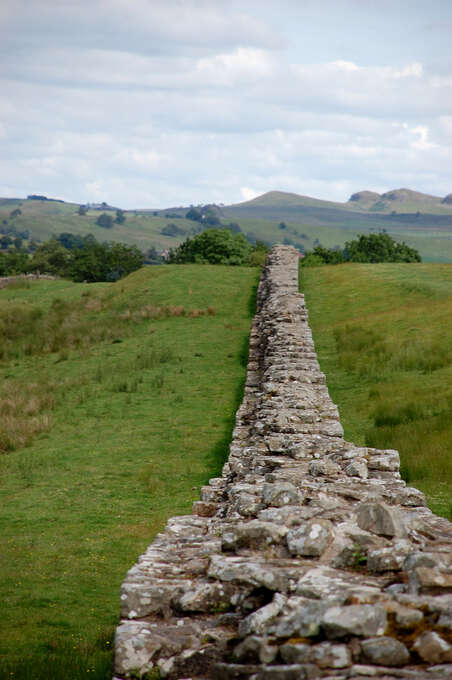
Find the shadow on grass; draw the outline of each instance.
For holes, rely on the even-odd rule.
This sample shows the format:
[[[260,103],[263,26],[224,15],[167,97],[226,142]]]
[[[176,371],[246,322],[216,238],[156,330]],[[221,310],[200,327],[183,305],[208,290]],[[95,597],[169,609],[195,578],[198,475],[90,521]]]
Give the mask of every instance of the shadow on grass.
[[[206,458],[208,466],[211,471],[210,475],[217,476],[221,475],[222,468],[228,457],[229,448],[235,423],[235,415],[243,399],[246,374],[237,385],[234,396],[233,405],[233,410],[228,418],[222,435],[209,452]],[[248,333],[244,339],[238,355],[240,365],[246,369],[248,364],[250,335]],[[247,307],[251,319],[255,316],[257,309],[257,294],[258,282],[253,287],[249,298]]]

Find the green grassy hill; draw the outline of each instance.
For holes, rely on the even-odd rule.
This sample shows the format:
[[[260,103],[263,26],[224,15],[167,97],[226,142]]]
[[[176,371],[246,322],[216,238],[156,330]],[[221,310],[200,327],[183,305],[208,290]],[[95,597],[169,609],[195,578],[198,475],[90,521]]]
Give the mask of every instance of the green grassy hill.
[[[168,516],[190,513],[192,501],[199,498],[199,488],[219,472],[225,458],[244,379],[249,330],[259,269],[255,268],[178,265],[144,268],[114,284],[76,284],[65,281],[42,281],[22,283],[0,290],[0,414],[3,426],[0,435],[0,591],[4,614],[0,622],[0,678],[28,680],[54,680],[84,678],[110,679],[112,635],[118,618],[119,588],[125,574],[163,526]]]
[[[452,437],[452,345],[449,320],[452,316],[452,265],[423,264],[350,264],[301,269],[301,288],[305,294],[310,314],[310,321],[321,367],[326,374],[330,394],[339,407],[346,438],[358,444],[382,448],[394,448],[400,450],[404,480],[426,493],[430,507],[436,512],[452,519],[452,463],[450,453]]]

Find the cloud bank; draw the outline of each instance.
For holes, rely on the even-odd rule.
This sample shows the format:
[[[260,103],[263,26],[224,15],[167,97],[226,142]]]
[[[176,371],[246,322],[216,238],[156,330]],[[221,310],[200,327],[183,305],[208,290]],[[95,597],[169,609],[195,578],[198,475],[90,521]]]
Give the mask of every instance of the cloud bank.
[[[375,36],[386,24],[391,4],[353,2],[248,2],[161,0],[33,0],[8,0],[0,6],[0,195],[17,197],[36,192],[79,202],[104,200],[125,207],[155,207],[204,202],[237,202],[275,188],[335,200],[346,200],[351,192],[366,188],[381,191],[403,186],[443,196],[452,190],[452,95],[451,56],[444,25],[452,19],[452,6],[439,0],[431,2],[439,22],[432,27],[430,15],[402,1],[409,15],[398,45],[383,49]],[[319,43],[329,40],[322,50],[308,48],[316,35]]]

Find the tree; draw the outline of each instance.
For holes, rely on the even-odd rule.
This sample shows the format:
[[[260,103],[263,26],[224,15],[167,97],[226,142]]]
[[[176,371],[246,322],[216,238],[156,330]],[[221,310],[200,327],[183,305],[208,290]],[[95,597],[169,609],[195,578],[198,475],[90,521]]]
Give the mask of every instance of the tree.
[[[68,274],[70,261],[70,252],[54,239],[52,239],[38,246],[34,253],[28,267],[28,271],[52,274],[64,277]]]
[[[116,215],[115,222],[119,224],[123,224],[126,220],[126,216],[124,210],[120,209],[116,210]]]
[[[202,215],[201,211],[193,207],[185,214],[186,219],[200,222],[202,219]]]
[[[164,227],[162,229],[160,234],[172,237],[181,236],[187,233],[186,232],[183,228],[178,227],[175,223],[169,223]]]
[[[115,281],[138,269],[143,265],[144,257],[136,246],[131,246],[121,243],[99,243],[94,238],[90,245],[86,244],[83,248],[75,249],[72,254],[70,269],[71,277],[76,281],[86,281],[90,282],[101,281]]]
[[[396,242],[388,233],[378,233],[380,234],[359,235],[357,240],[346,242],[345,245],[344,254],[346,259],[353,262],[367,262],[371,263],[386,262],[421,262],[421,258],[419,252],[415,249],[408,246],[403,242],[402,243]]]
[[[193,262],[201,264],[209,263],[214,264],[241,265],[248,264],[252,248],[242,233],[235,234],[227,229],[217,229],[214,228],[206,230],[192,238],[188,238],[174,250],[170,250],[169,263],[182,263]]]
[[[112,216],[107,214],[108,213],[101,213],[97,219],[96,222],[97,225],[107,229],[109,229],[113,227],[113,220]]]

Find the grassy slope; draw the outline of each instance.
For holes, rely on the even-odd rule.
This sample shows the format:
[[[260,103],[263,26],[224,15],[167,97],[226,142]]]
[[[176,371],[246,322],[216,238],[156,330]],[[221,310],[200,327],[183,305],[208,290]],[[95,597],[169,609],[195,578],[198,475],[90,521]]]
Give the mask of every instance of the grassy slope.
[[[452,346],[450,335],[450,319],[452,315],[452,265],[416,264],[412,265],[394,264],[362,265],[346,265],[301,269],[301,288],[305,293],[321,368],[326,373],[331,396],[339,406],[347,440],[360,444],[397,449],[401,452],[403,474],[406,481],[426,492],[430,508],[452,519],[452,463],[450,457],[450,444],[452,437]]]
[[[78,206],[73,204],[23,200],[19,205],[23,214],[13,219],[7,219],[14,205],[0,206],[0,221],[6,218],[9,226],[14,226],[17,231],[29,230],[33,238],[44,241],[50,238],[54,234],[68,232],[81,235],[92,234],[100,241],[117,241],[136,245],[144,251],[153,246],[160,250],[173,247],[186,238],[185,236],[177,238],[162,235],[161,230],[169,223],[174,222],[179,228],[187,230],[187,235],[195,224],[189,220],[181,219],[175,220],[163,217],[155,217],[150,213],[143,214],[127,213],[125,224],[114,224],[113,229],[106,229],[96,225],[96,220],[102,212],[90,210],[84,217],[77,215]],[[116,214],[110,212],[113,218]]]
[[[118,615],[120,582],[129,568],[170,515],[191,512],[191,502],[199,497],[199,487],[220,470],[227,448],[244,372],[244,351],[247,341],[258,269],[187,266],[148,267],[115,284],[74,284],[67,282],[35,282],[26,287],[0,290],[0,310],[18,303],[23,307],[39,306],[50,319],[55,297],[67,301],[66,313],[73,317],[71,330],[59,352],[42,356],[18,357],[0,365],[0,377],[26,387],[35,382],[55,395],[50,430],[36,438],[30,447],[0,456],[0,534],[3,540],[0,561],[0,592],[6,613],[0,623],[0,677],[36,679],[92,677],[110,678],[111,637]],[[182,305],[188,310],[215,307],[215,315],[140,319],[139,311],[148,303]],[[105,341],[74,349],[70,338],[80,316],[88,332],[100,326],[110,330]],[[135,321],[120,320],[128,311],[137,316]]]

